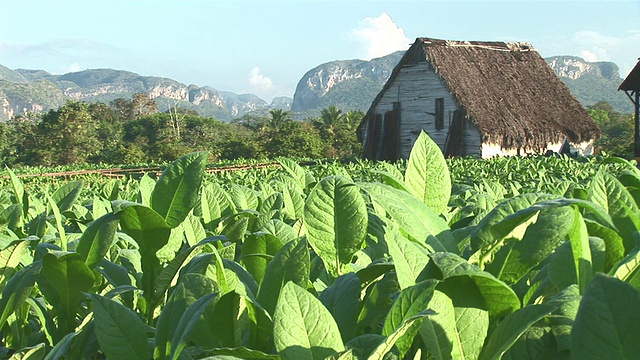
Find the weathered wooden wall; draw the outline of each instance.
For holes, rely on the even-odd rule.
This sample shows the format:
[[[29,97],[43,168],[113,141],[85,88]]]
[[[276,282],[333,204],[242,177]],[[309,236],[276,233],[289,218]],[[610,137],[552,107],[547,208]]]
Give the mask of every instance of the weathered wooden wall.
[[[401,158],[407,158],[415,141],[421,130],[425,131],[439,146],[443,151],[454,111],[458,109],[458,105],[446,86],[435,72],[430,63],[424,61],[416,64],[404,65],[400,70],[392,83],[384,93],[374,108],[373,113],[382,115],[393,109],[393,102],[400,102],[401,122],[399,144],[400,150],[399,154]],[[478,130],[470,120],[465,123],[465,132],[464,139],[467,155],[481,154],[481,138]],[[437,98],[444,98],[444,128],[436,131],[435,120],[435,102]],[[383,139],[385,134],[380,134],[379,139]]]

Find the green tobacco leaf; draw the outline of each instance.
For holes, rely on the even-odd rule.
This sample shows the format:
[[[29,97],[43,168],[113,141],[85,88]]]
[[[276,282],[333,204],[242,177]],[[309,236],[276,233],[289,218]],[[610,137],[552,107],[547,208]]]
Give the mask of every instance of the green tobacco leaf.
[[[634,232],[640,230],[640,210],[633,197],[620,181],[604,170],[600,170],[591,181],[589,188],[589,199],[605,209],[611,217],[616,227],[624,241],[625,248],[629,251],[636,246],[633,236]]]
[[[397,230],[390,227],[386,227],[386,240],[390,255],[391,255],[398,279],[398,281],[402,289],[415,285],[418,276],[429,261],[429,252],[425,246],[409,240],[402,236]]]
[[[366,235],[368,218],[365,202],[357,186],[344,177],[331,176],[324,179],[312,190],[305,203],[304,216],[308,239],[311,246],[322,260],[328,272],[335,277],[340,276],[342,265],[350,263],[353,256],[363,245]]]
[[[222,216],[222,212],[220,203],[216,194],[217,189],[219,189],[219,185],[215,183],[210,182],[203,186],[201,191],[200,204],[201,217],[205,225],[211,224],[214,220],[218,219]]]
[[[437,214],[441,214],[447,207],[451,191],[451,181],[448,167],[445,159],[438,145],[423,131],[421,131],[411,150],[405,174],[405,182],[408,189],[411,194],[427,205]]]
[[[198,152],[183,156],[172,163],[166,168],[156,183],[151,196],[150,203],[150,207],[158,213],[166,222],[171,227],[175,227],[181,223],[197,202],[206,164],[207,156],[207,152]]]
[[[91,223],[82,234],[76,248],[76,253],[80,254],[88,267],[92,269],[100,263],[109,250],[113,242],[119,224],[120,214],[108,213]]]
[[[161,360],[167,359],[172,350],[172,340],[180,321],[187,308],[186,292],[183,284],[179,283],[173,290],[161,312],[157,320],[155,330],[155,345],[153,358]]]
[[[235,184],[231,184],[230,198],[236,211],[240,212],[244,210],[257,210],[259,202],[256,192],[246,186]]]
[[[241,261],[248,272],[252,275],[256,282],[260,283],[264,276],[268,264],[283,246],[282,242],[274,235],[266,233],[259,233],[248,236],[242,247],[242,256]]]
[[[496,253],[496,257],[491,263],[487,265],[486,270],[501,280],[511,284],[516,283],[534,267],[547,257],[561,244],[565,241],[567,235],[571,229],[574,218],[574,210],[569,207],[542,209],[535,223],[528,226],[521,241],[514,240],[513,246],[504,246]]]
[[[326,289],[320,294],[319,299],[331,313],[337,324],[341,334],[343,341],[347,341],[355,336],[359,310],[360,310],[360,301],[361,285],[360,280],[355,273],[349,273],[337,278],[333,284]]]
[[[0,299],[0,327],[2,327],[11,314],[19,308],[31,294],[37,277],[41,269],[42,264],[41,261],[35,261],[20,270],[11,277],[2,290],[2,295]]]
[[[391,351],[395,345],[397,341],[401,338],[420,321],[421,321],[427,316],[436,314],[430,310],[426,310],[416,315],[405,320],[394,332],[387,336],[385,340],[379,345],[375,349],[367,358],[367,360],[381,360],[386,359],[385,355]]]
[[[389,214],[392,219],[396,221],[401,228],[417,241],[424,242],[430,245],[437,251],[457,251],[457,247],[453,242],[447,222],[427,206],[409,194],[403,191],[395,189],[387,185],[376,183],[359,183],[358,185],[362,188]]]
[[[21,240],[13,242],[1,251],[0,252],[0,286],[4,286],[6,282],[17,270],[17,268],[23,258],[30,253],[29,246],[29,241]]]
[[[70,209],[75,202],[78,198],[82,190],[83,186],[83,181],[74,181],[66,183],[59,188],[53,193],[52,198],[56,204],[60,212],[64,212]]]
[[[46,300],[52,305],[58,316],[58,326],[60,334],[65,334],[73,331],[77,325],[76,322],[76,314],[81,303],[85,298],[83,292],[87,292],[94,286],[95,276],[91,269],[86,265],[80,254],[72,253],[52,253],[44,254],[42,261],[42,269],[37,279],[38,285]]]
[[[169,359],[172,360],[177,360],[186,346],[191,334],[195,328],[201,316],[211,301],[219,294],[215,293],[211,293],[203,296],[190,305],[183,313],[176,327],[173,331],[173,336],[171,342],[171,353]]]
[[[264,224],[259,230],[273,235],[279,239],[282,244],[286,243],[298,238],[299,237],[295,229],[290,225],[281,220],[275,219],[271,219]]]
[[[101,349],[109,359],[117,360],[136,359],[142,360],[148,359],[147,340],[146,328],[141,319],[132,311],[126,307],[114,301],[95,294],[91,294],[95,321],[95,332]]]
[[[425,318],[419,332],[428,350],[437,360],[460,359],[476,359],[482,349],[489,326],[489,318],[487,312],[476,308],[454,307],[453,302],[446,294],[436,290],[429,304],[429,308],[437,314]]]
[[[541,209],[531,206],[534,204],[546,200],[551,199],[552,195],[529,193],[516,196],[508,199],[501,203],[492,210],[480,221],[471,234],[471,250],[474,252],[479,251],[481,255],[481,266],[483,263],[483,258],[487,258],[492,254],[498,250],[501,245],[502,240],[518,226],[524,223],[536,214]]]
[[[120,219],[120,226],[125,233],[133,238],[138,245],[141,258],[142,274],[142,289],[148,304],[151,305],[157,276],[160,272],[160,262],[156,254],[157,251],[168,243],[171,233],[171,229],[162,216],[152,209],[148,207],[134,203],[117,203],[116,205],[122,213]],[[147,321],[151,321],[154,309],[150,305],[147,309]]]
[[[614,276],[619,279],[628,283],[636,289],[640,290],[640,248],[637,248],[631,252],[623,259],[619,263],[614,266],[609,274]]]
[[[487,272],[481,270],[475,265],[469,263],[463,258],[451,253],[434,253],[430,255],[432,261],[428,264],[420,278],[433,278],[445,280],[438,285],[438,290],[443,291],[454,300],[454,306],[461,306],[455,301],[459,298],[466,298],[463,303],[487,310],[491,317],[499,318],[507,315],[520,308],[520,299],[510,287]]]
[[[257,300],[268,313],[273,315],[279,295],[283,286],[287,283],[290,282],[306,287],[309,280],[310,264],[309,252],[307,242],[304,238],[300,238],[284,245],[268,265],[258,291]]]
[[[640,295],[637,290],[625,283],[615,278],[598,273],[593,279],[583,296],[573,327],[571,338],[571,351],[573,359],[635,359],[640,352]]]
[[[625,254],[624,241],[618,232],[595,221],[587,219],[583,219],[587,227],[587,230],[590,236],[595,236],[601,238],[605,243],[605,261],[604,265],[605,271],[609,271],[619,262],[624,258]]]
[[[396,295],[400,290],[394,271],[387,271],[380,280],[376,281],[370,288],[366,297],[358,318],[358,333],[364,333],[378,330],[379,325],[383,322],[387,315],[396,298]]]
[[[571,333],[580,302],[582,298],[579,292],[577,285],[571,285],[562,290],[559,294],[550,299],[546,304],[554,306],[558,309],[547,317],[552,332],[556,342],[558,350],[562,351],[571,349]]]
[[[574,262],[574,266],[577,276],[579,288],[581,293],[585,291],[593,275],[593,271],[591,250],[589,244],[589,235],[582,216],[576,207],[575,207],[573,226],[569,234],[569,239],[571,246]]]
[[[44,193],[46,198],[49,206],[50,207],[55,219],[57,231],[58,231],[58,235],[60,242],[60,247],[63,251],[67,251],[67,241],[65,229],[63,223],[62,215],[57,205],[53,199],[48,193]]]
[[[384,323],[382,330],[382,335],[388,336],[395,332],[405,322],[410,318],[419,314],[427,309],[432,297],[438,281],[434,280],[427,280],[402,290],[390,310]],[[413,339],[420,329],[421,321],[416,321],[414,325],[405,330],[405,334],[398,338],[395,343],[402,358],[412,345]]]
[[[274,318],[274,337],[275,347],[282,359],[302,360],[309,359],[323,359],[334,354],[345,350],[338,327],[330,313],[318,299],[296,284],[289,282],[282,289],[276,306]]]
[[[282,157],[277,159],[278,162],[281,166],[292,178],[296,180],[296,181],[302,189],[306,188],[307,183],[306,182],[306,173],[304,169],[298,163],[291,159]]]
[[[535,323],[551,313],[556,308],[553,306],[542,304],[538,305],[530,305],[518,310],[504,318],[492,332],[489,336],[487,342],[479,356],[478,360],[499,360],[504,353],[517,341],[519,337],[523,334]]]

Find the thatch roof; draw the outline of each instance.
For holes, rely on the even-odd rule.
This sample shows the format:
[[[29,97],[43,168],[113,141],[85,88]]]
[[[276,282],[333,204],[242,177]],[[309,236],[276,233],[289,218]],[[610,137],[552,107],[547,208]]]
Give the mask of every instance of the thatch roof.
[[[484,141],[499,144],[504,148],[516,148],[519,141],[525,149],[543,149],[548,142],[560,142],[565,135],[571,142],[579,142],[596,138],[600,133],[598,126],[535,49],[528,43],[506,42],[450,41],[418,37],[395,69],[385,87],[391,83],[404,63],[418,56],[430,62],[460,106],[465,109],[470,119],[478,126]],[[373,109],[379,97],[372,104]]]
[[[639,61],[620,86],[618,90],[629,91],[640,91],[640,58]]]

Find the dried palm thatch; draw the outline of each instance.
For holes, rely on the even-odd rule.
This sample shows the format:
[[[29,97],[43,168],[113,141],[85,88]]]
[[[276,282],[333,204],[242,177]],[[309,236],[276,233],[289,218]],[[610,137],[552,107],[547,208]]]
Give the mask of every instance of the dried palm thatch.
[[[497,144],[506,149],[521,147],[534,150],[543,149],[550,143],[560,142],[565,136],[572,142],[581,142],[597,138],[601,132],[598,126],[540,55],[530,44],[518,42],[498,42],[452,41],[427,38],[418,38],[394,70],[386,88],[406,61],[428,61],[452,94],[460,107],[465,109],[472,122],[479,128],[483,141]],[[374,108],[379,96],[371,107]]]

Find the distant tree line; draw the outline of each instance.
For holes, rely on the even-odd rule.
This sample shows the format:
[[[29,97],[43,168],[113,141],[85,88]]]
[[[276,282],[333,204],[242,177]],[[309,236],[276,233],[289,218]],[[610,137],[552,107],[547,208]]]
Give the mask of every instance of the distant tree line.
[[[599,102],[587,108],[589,113],[601,129],[601,137],[595,141],[595,145],[596,149],[609,155],[617,156],[627,158],[633,158],[634,132],[634,121],[633,114],[627,114],[616,111],[608,102]]]
[[[245,158],[271,158],[281,156],[315,158],[357,156],[360,152],[360,145],[356,136],[356,128],[364,115],[361,111],[350,111],[345,113],[333,106],[322,110],[320,116],[299,121],[293,120],[293,113],[279,109],[271,110],[268,115],[247,115],[230,123],[225,123],[210,117],[203,117],[192,111],[174,107],[165,112],[158,111],[155,101],[145,94],[137,94],[131,99],[115,99],[108,104],[69,101],[58,109],[42,113],[28,113],[19,115],[4,123],[0,123],[0,163],[7,166],[26,165],[61,165],[87,163],[99,163],[122,164],[166,162],[189,152],[205,150],[209,152],[212,161]]]

